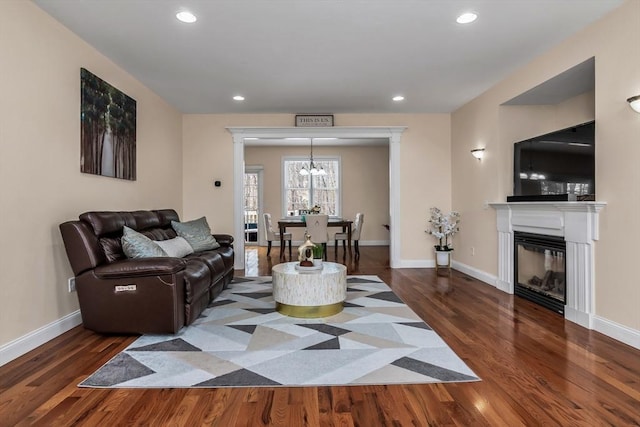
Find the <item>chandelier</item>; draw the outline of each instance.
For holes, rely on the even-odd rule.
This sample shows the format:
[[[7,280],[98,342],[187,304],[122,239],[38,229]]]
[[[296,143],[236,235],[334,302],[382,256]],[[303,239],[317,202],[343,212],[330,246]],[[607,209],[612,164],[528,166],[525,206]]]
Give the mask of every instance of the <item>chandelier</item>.
[[[313,157],[313,138],[310,138],[311,143],[310,154],[310,159],[309,164],[307,169],[307,165],[303,165],[299,173],[304,176],[311,174],[311,175],[315,175],[322,176],[327,174],[321,165],[315,165]]]

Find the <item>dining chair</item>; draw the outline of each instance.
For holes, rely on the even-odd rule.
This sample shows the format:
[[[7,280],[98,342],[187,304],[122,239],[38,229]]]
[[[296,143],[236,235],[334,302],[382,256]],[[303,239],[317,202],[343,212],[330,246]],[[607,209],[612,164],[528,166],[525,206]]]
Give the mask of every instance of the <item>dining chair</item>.
[[[364,220],[364,213],[357,213],[355,219],[353,227],[351,236],[354,243],[355,254],[356,258],[360,256],[359,249],[359,243],[362,227]],[[346,255],[346,242],[348,239],[348,232],[339,232],[334,235],[335,245],[335,250],[337,255],[338,245],[338,241],[342,240],[343,244],[343,248]]]
[[[272,245],[272,241],[280,241],[280,233],[275,231],[273,227],[270,213],[264,213],[264,220],[265,234],[268,245],[267,255],[269,257]],[[289,256],[291,259],[292,253],[292,233],[286,232],[283,236],[285,243],[288,241],[289,249]],[[283,252],[284,247],[279,249]]]
[[[328,231],[328,223],[329,215],[316,214],[318,215],[306,215],[305,218],[306,228],[307,232],[311,237],[312,242],[318,244],[322,244],[323,248],[323,258],[327,260],[327,251]]]

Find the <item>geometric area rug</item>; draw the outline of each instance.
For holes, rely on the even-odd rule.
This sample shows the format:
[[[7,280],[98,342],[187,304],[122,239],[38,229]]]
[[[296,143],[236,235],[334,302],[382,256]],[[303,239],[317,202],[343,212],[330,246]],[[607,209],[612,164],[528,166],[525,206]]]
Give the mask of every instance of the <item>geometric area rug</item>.
[[[479,379],[433,330],[425,323],[376,276],[349,276],[347,280],[347,298],[342,312],[330,317],[306,319],[285,316],[275,311],[271,277],[235,278],[228,289],[224,290],[193,324],[183,328],[176,335],[143,335],[81,383],[79,387],[114,388],[191,388],[258,387],[386,384],[411,384],[480,381]]]

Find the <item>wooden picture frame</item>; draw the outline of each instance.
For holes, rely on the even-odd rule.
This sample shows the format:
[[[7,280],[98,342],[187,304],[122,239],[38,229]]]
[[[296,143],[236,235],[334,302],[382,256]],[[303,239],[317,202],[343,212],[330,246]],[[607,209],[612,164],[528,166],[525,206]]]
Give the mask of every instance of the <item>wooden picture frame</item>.
[[[330,127],[334,126],[334,116],[329,114],[300,114],[295,116],[295,127]]]
[[[82,67],[81,70],[81,172],[135,181],[136,177],[136,101],[111,85]]]

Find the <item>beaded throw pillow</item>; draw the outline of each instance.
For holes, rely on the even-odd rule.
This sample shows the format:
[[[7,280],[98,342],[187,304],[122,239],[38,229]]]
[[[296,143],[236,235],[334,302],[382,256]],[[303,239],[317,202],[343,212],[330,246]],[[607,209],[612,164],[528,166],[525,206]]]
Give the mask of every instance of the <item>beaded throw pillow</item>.
[[[183,237],[191,246],[195,252],[215,249],[220,247],[220,245],[211,234],[211,230],[204,216],[200,218],[195,220],[184,222],[171,221],[171,225],[176,232],[178,236]]]

